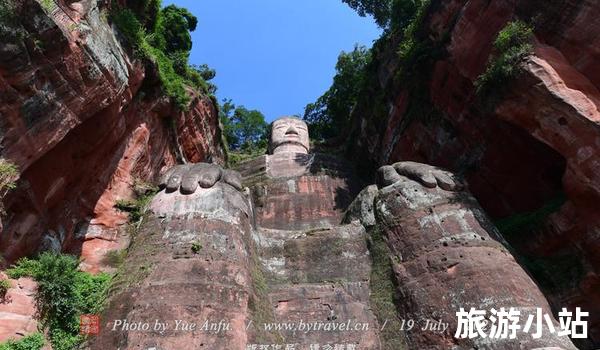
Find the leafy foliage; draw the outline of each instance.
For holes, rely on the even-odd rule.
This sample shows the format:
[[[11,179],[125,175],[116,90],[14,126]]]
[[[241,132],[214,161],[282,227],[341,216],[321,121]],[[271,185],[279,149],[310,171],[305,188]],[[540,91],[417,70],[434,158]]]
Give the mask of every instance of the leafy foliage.
[[[20,41],[26,34],[20,24],[18,11],[13,1],[0,1],[0,40],[6,43],[16,43]]]
[[[158,187],[153,185],[138,178],[135,178],[132,188],[135,194],[136,198],[132,200],[117,200],[114,207],[121,211],[129,213],[130,222],[137,223],[142,219],[147,210],[148,206],[155,195],[159,191]]]
[[[186,9],[171,5],[160,10],[160,0],[146,0],[132,9],[126,8],[117,9],[111,16],[112,20],[126,39],[134,49],[137,56],[150,61],[156,66],[163,89],[181,109],[186,109],[190,101],[190,97],[186,89],[187,85],[205,93],[213,93],[217,90],[214,85],[207,82],[215,77],[215,72],[205,65],[189,66],[189,53],[192,47],[191,32],[197,28],[197,18]]]
[[[232,166],[250,160],[267,153],[267,146],[266,145],[244,149],[238,150],[232,150],[228,152],[229,160],[229,165]]]
[[[1,279],[0,282],[0,300],[2,300],[5,298],[8,291],[11,287],[11,284],[9,280],[5,279]]]
[[[423,0],[341,0],[353,9],[361,16],[371,15],[379,26],[384,29],[389,28],[393,30],[401,30],[411,22],[416,12],[421,6]]]
[[[433,55],[434,49],[429,40],[419,37],[419,30],[423,22],[430,4],[429,0],[419,1],[419,6],[411,13],[411,17],[407,24],[403,29],[403,39],[399,45],[397,51],[400,62],[400,66],[397,74],[406,79],[416,74],[421,75],[420,69],[416,69],[418,66],[428,62]]]
[[[442,114],[431,102],[428,83],[433,69],[434,62],[442,58],[446,52],[444,43],[448,40],[447,36],[434,40],[423,30],[423,24],[431,7],[431,0],[423,0],[417,3],[417,7],[410,22],[403,28],[401,41],[398,46],[397,52],[398,56],[398,65],[394,79],[394,86],[402,86],[409,94],[409,102],[399,128],[401,130],[407,127],[415,120],[419,120],[425,123],[438,119]]]
[[[372,15],[378,25],[383,28],[387,27],[387,26],[390,21],[391,14],[394,1],[392,0],[341,0],[353,9],[356,10],[359,15],[362,16]]]
[[[2,201],[4,197],[10,190],[15,189],[17,185],[16,181],[19,176],[19,170],[15,164],[3,158],[0,158],[0,215],[5,214],[4,207]]]
[[[53,0],[41,0],[39,4],[43,7],[46,12],[51,13],[52,11],[57,5]]]
[[[213,79],[216,75],[216,71],[215,70],[210,68],[207,64],[197,65],[193,64],[189,66],[189,68],[195,70],[205,81],[209,81]]]
[[[533,28],[529,25],[521,21],[514,21],[507,24],[499,33],[494,43],[494,53],[490,59],[486,71],[477,79],[476,83],[477,93],[484,98],[489,98],[494,91],[497,94],[502,92],[503,88],[519,73],[520,69],[519,65],[531,52],[533,48],[531,44],[531,40],[533,36]]]
[[[79,334],[79,316],[83,314],[97,313],[102,309],[111,277],[107,274],[92,275],[78,270],[79,261],[74,256],[58,254],[50,252],[45,252],[36,259],[22,258],[16,264],[5,272],[12,278],[31,277],[37,281],[38,285],[35,298],[37,312],[37,316],[43,327],[48,329],[48,333],[54,350],[72,349],[84,339]]]
[[[189,52],[192,47],[192,41],[190,32],[195,30],[197,25],[197,18],[190,13],[187,9],[178,7],[175,5],[169,5],[161,10],[157,20],[155,32],[157,48],[166,53]]]
[[[560,254],[548,256],[523,255],[518,257],[520,261],[535,278],[536,282],[544,289],[554,293],[563,290],[576,287],[585,274],[585,269],[582,264],[575,255],[567,251]],[[495,224],[500,232],[507,240],[510,243],[517,241],[522,241],[524,237],[534,235],[542,230],[545,226],[550,215],[559,211],[566,201],[567,197],[564,193],[560,193],[545,203],[539,208],[529,212],[525,212],[513,215],[496,221]]]
[[[130,9],[134,12],[136,16],[145,29],[153,33],[155,27],[157,18],[159,13],[161,9],[161,0],[127,0],[126,4],[126,8]]]
[[[419,12],[426,8],[430,0],[395,0],[392,5],[392,11],[389,25],[391,30],[396,31],[402,31],[410,25],[420,21],[419,16]]]
[[[15,9],[14,4],[10,1],[2,1],[0,4],[0,27],[17,25],[19,19],[15,15]]]
[[[40,350],[44,345],[44,338],[42,334],[38,333],[35,333],[24,337],[18,340],[10,340],[4,343],[0,344],[0,350]]]
[[[333,137],[348,123],[351,111],[357,103],[359,94],[364,84],[365,74],[365,68],[371,60],[371,53],[365,46],[355,46],[354,50],[350,52],[343,52],[338,56],[338,60],[336,66],[336,74],[334,77],[332,86],[314,103],[308,104],[305,108],[304,119],[310,127],[312,137],[316,139],[323,139]]]
[[[236,151],[250,151],[259,148],[266,148],[267,143],[268,125],[263,114],[257,110],[250,110],[242,106],[235,106],[230,99],[224,99],[220,109],[220,117],[224,130],[225,136],[231,150]]]
[[[304,118],[311,126],[311,136],[322,139],[340,135],[340,131],[350,126],[352,132],[356,132],[356,125],[353,125],[351,115],[358,105],[362,109],[355,113],[368,113],[368,117],[378,123],[383,123],[389,115],[389,93],[401,88],[410,94],[406,118],[402,118],[401,129],[417,118],[430,118],[436,114],[429,101],[428,88],[424,82],[430,74],[432,65],[444,52],[443,43],[446,37],[434,40],[423,31],[422,25],[431,7],[429,0],[396,0],[389,3],[390,12],[386,30],[371,50],[356,48],[352,53],[342,53],[336,67],[337,71],[334,82],[329,90],[313,104],[309,104],[305,110]],[[389,55],[387,49],[391,43],[398,43],[397,54],[396,77],[387,81],[386,86],[382,86],[379,77],[381,54]],[[362,6],[366,8],[368,1],[361,1]]]
[[[145,32],[143,27],[141,23],[138,19],[135,13],[131,9],[125,8],[112,12],[111,18],[114,24],[118,27],[120,32],[135,49],[141,49],[145,40]]]
[[[127,254],[127,250],[111,250],[107,252],[106,253],[102,260],[103,263],[111,267],[116,268],[120,267],[121,265],[125,260]]]
[[[219,109],[219,113],[221,124],[223,128],[223,136],[228,147],[228,159],[229,165],[234,165],[249,159],[265,154],[267,150],[269,126],[265,120],[264,114],[257,110],[249,110],[243,106],[236,106],[231,99],[223,99]]]
[[[199,242],[194,242],[193,244],[192,242],[191,250],[194,254],[198,254],[201,250],[203,247],[201,243]]]
[[[130,222],[136,223],[140,221],[146,212],[147,208],[153,197],[155,193],[147,195],[144,195],[133,200],[117,200],[114,207],[121,211],[129,213],[129,218]]]
[[[3,158],[0,158],[0,198],[9,190],[16,188],[16,178],[18,177],[19,173],[17,166],[13,163]]]

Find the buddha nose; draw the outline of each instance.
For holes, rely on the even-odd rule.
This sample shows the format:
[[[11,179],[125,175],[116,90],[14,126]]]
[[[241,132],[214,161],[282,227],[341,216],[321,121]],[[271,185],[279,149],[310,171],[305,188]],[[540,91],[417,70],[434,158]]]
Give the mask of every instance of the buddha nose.
[[[294,126],[290,126],[287,130],[285,134],[286,135],[299,135],[298,131],[297,130]]]

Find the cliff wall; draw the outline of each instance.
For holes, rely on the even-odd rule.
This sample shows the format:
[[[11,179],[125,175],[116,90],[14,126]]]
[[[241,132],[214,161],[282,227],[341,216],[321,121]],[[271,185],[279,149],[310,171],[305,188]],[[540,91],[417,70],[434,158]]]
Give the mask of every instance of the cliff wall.
[[[191,90],[192,100],[186,111],[178,109],[163,92],[153,64],[135,59],[120,42],[118,32],[108,21],[108,3],[90,0],[77,2],[18,0],[9,14],[3,14],[3,39],[0,45],[0,142],[1,156],[15,163],[20,173],[16,188],[6,196],[0,250],[7,263],[41,249],[52,248],[82,255],[85,269],[95,271],[102,267],[102,258],[108,250],[126,246],[127,235],[122,225],[127,222],[127,215],[114,209],[116,201],[134,198],[133,184],[156,180],[160,172],[181,161],[199,162],[204,161],[224,162],[225,157],[221,142],[218,113],[213,99]]]
[[[600,198],[599,158],[600,132],[598,103],[600,95],[599,52],[600,25],[593,15],[600,10],[600,3],[593,1],[520,1],[492,0],[454,1],[432,1],[425,9],[414,36],[414,41],[427,48],[407,64],[398,53],[407,42],[402,33],[388,33],[376,45],[370,85],[353,112],[353,129],[348,138],[350,154],[362,154],[361,160],[370,168],[403,160],[413,160],[445,167],[464,175],[470,184],[470,189],[516,250],[521,262],[534,276],[555,308],[580,306],[590,311],[592,325],[591,336],[597,344],[600,340],[600,294],[598,229],[600,222],[595,204]],[[476,81],[487,69],[490,56],[496,55],[494,42],[499,33],[508,23],[517,20],[533,25],[532,52],[518,67],[519,75],[507,82],[495,82],[493,88],[496,92],[491,102],[477,93]],[[419,72],[412,79],[407,70]]]

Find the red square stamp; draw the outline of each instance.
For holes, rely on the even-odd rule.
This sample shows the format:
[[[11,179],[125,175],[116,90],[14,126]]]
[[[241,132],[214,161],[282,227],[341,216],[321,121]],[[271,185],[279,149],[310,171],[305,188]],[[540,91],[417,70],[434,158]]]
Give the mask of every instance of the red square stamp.
[[[95,335],[99,334],[100,330],[100,319],[99,315],[88,314],[80,315],[80,334],[87,335]]]

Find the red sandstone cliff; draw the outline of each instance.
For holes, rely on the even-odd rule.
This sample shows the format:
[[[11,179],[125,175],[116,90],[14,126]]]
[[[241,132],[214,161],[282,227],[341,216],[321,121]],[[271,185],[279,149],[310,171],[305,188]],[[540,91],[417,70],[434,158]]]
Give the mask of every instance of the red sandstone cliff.
[[[536,225],[513,233],[508,239],[544,290],[553,307],[580,306],[591,312],[591,336],[596,344],[600,343],[600,244],[598,236],[600,220],[597,204],[600,199],[600,113],[598,108],[600,99],[600,23],[597,19],[600,3],[596,1],[515,1],[505,0],[451,1],[432,1],[421,27],[425,37],[441,46],[443,54],[432,62],[420,80],[425,88],[425,100],[420,100],[414,82],[392,82],[398,67],[397,49],[400,37],[392,35],[379,44],[376,85],[372,86],[371,96],[384,93],[388,111],[384,116],[379,115],[372,102],[359,104],[354,111],[354,138],[350,139],[352,153],[362,153],[365,161],[377,166],[403,160],[414,160],[446,167],[465,175],[475,196],[493,220],[516,219],[515,215],[536,212],[543,218]],[[496,36],[508,22],[517,19],[536,24],[533,54],[522,64],[521,73],[508,87],[508,91],[490,112],[476,95],[475,81],[485,70]],[[555,213],[539,210],[563,195],[567,199]]]
[[[132,58],[118,40],[116,31],[108,22],[103,2],[89,1],[72,2],[62,1],[51,2],[23,0],[18,2],[14,13],[20,19],[11,38],[4,38],[0,44],[0,143],[1,156],[15,163],[20,171],[17,188],[4,199],[6,211],[0,243],[0,251],[6,263],[44,247],[69,251],[82,255],[84,268],[94,271],[98,269],[107,250],[124,247],[127,237],[122,226],[127,220],[127,216],[113,208],[116,200],[133,198],[132,186],[136,179],[150,181],[181,158],[191,162],[211,160],[224,162],[217,111],[213,99],[190,90],[193,98],[187,111],[181,111],[163,94],[152,66]]]

